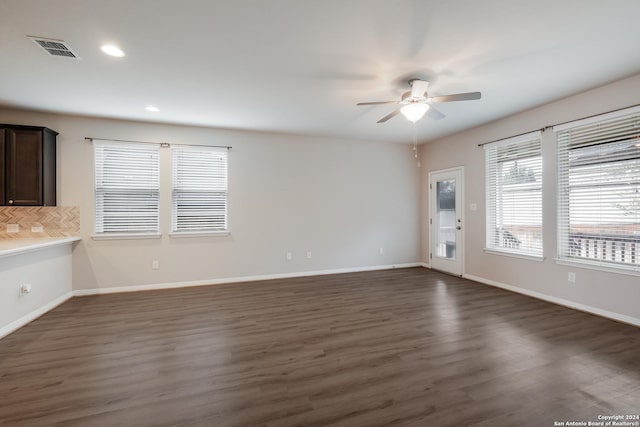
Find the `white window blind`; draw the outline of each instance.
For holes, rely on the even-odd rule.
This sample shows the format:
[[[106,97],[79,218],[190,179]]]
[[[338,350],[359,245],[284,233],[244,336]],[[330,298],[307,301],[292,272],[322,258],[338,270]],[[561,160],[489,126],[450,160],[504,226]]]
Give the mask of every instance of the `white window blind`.
[[[172,232],[211,232],[227,230],[227,149],[223,148],[188,146],[177,146],[172,148],[173,167],[172,226]]]
[[[542,173],[541,132],[532,133],[491,144],[485,145],[486,175],[486,247],[490,250],[535,257],[543,257],[542,232]]]
[[[559,240],[559,259],[576,260],[602,266],[618,267],[640,271],[640,112],[636,109],[616,114],[608,114],[599,119],[592,119],[556,128],[558,145]]]
[[[127,233],[159,233],[159,146],[150,144],[131,144],[127,143],[94,141],[95,181],[95,235],[101,235]]]

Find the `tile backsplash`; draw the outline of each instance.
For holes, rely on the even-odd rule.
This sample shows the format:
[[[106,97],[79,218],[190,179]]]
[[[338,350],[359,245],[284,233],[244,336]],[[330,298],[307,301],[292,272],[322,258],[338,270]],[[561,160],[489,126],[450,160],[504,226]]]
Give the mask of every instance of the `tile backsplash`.
[[[51,207],[0,207],[0,239],[24,238],[47,237],[59,237],[80,236],[80,209],[76,206],[71,207],[59,206]]]

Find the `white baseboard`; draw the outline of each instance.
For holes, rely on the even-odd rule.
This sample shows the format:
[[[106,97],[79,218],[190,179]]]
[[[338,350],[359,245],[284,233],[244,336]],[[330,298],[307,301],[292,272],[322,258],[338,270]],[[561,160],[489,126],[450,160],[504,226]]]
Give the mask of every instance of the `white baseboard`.
[[[107,288],[81,289],[73,291],[73,296],[86,296],[91,295],[141,291],[166,289],[186,287],[214,285],[247,282],[313,276],[346,273],[393,269],[398,268],[407,268],[424,266],[419,262],[360,267],[298,272],[233,277],[192,281],[126,286],[111,287]]]
[[[0,339],[22,327],[63,303],[73,296],[73,292],[68,292],[43,306],[27,314],[3,327],[0,330]]]
[[[430,263],[425,262],[421,262],[420,265],[421,266],[428,269],[431,269],[431,267]]]
[[[469,274],[463,274],[464,278],[488,285],[504,289],[513,292],[525,295],[559,305],[607,318],[632,325],[640,327],[640,319],[582,304],[568,300],[556,297],[530,290],[487,279]]]

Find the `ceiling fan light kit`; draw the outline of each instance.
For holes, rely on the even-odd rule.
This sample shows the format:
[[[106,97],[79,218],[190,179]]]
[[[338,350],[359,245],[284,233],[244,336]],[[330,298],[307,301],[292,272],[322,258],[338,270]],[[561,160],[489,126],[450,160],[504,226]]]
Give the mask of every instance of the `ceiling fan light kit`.
[[[427,103],[411,103],[402,107],[400,111],[408,120],[414,123],[421,119],[430,107]]]
[[[427,93],[429,82],[419,79],[413,79],[408,82],[411,87],[411,91],[405,92],[402,96],[400,101],[380,101],[357,103],[358,106],[368,105],[397,104],[402,105],[400,107],[378,121],[377,123],[383,123],[401,113],[410,121],[414,123],[419,120],[429,111],[428,116],[435,120],[440,120],[446,116],[431,105],[437,103],[470,100],[476,100],[481,98],[481,92],[471,92],[433,97],[429,97]]]

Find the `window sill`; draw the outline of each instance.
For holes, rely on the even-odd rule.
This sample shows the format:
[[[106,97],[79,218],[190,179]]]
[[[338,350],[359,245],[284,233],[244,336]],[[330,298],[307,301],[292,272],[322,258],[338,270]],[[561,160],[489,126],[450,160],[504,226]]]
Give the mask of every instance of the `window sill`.
[[[640,276],[640,267],[635,267],[620,265],[616,265],[594,262],[584,260],[560,258],[554,258],[555,262],[560,265],[570,266],[575,267],[599,271],[605,272],[622,274],[634,276]]]
[[[90,236],[94,240],[126,240],[149,239],[158,239],[163,236],[159,233],[110,233],[106,234],[98,234]]]
[[[183,232],[172,232],[168,234],[172,238],[183,238],[204,237],[213,237],[211,236],[217,237],[230,236],[230,230],[221,230],[219,231],[205,231]]]
[[[539,256],[523,254],[511,252],[502,251],[488,248],[483,248],[484,252],[489,254],[505,256],[523,259],[531,261],[542,262],[545,260],[544,256]]]

